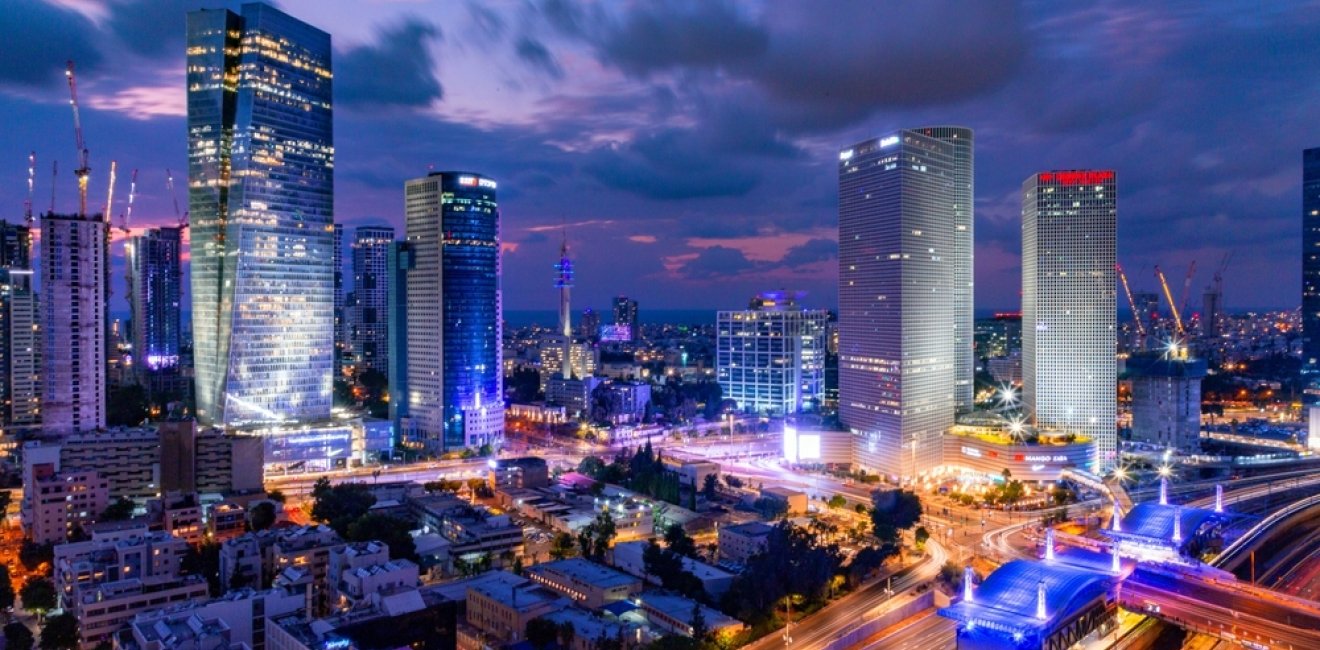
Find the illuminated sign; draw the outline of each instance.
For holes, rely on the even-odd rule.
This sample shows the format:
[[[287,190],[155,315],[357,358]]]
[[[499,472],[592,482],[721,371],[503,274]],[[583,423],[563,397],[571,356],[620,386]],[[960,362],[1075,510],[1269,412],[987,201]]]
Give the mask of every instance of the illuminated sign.
[[[1064,455],[1019,455],[1018,460],[1026,462],[1037,463],[1062,462],[1068,462],[1068,457]]]
[[[976,458],[981,458],[982,454],[980,450],[971,447],[963,446],[961,449],[963,454],[969,456]]]
[[[797,444],[798,448],[798,456],[800,460],[820,460],[821,456],[821,439],[819,435],[799,435]]]
[[[850,159],[854,154],[854,150],[850,149],[840,152],[839,157],[841,161],[846,161]]]
[[[797,448],[798,438],[796,429],[785,425],[783,436],[783,455],[785,459],[791,462],[796,462],[798,457],[798,450]]]
[[[1116,174],[1112,171],[1062,171],[1058,172],[1039,173],[1039,183],[1054,183],[1067,186],[1100,184],[1114,180]]]
[[[880,140],[879,145],[882,148],[886,148],[894,145],[899,142],[899,136],[890,136]]]
[[[459,184],[465,186],[478,186],[491,189],[496,189],[498,184],[494,181],[486,178],[481,178],[473,176],[461,176],[457,179]]]
[[[600,340],[608,342],[627,342],[632,340],[632,334],[630,325],[626,324],[617,324],[613,325],[604,325],[600,327]]]

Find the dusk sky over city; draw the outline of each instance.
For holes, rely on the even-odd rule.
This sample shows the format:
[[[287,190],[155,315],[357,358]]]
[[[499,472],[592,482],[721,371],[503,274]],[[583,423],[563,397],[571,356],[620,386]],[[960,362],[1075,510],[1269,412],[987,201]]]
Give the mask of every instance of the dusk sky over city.
[[[1192,291],[1196,297],[1225,253],[1235,254],[1224,283],[1227,309],[1297,306],[1301,149],[1319,145],[1320,6],[1313,2],[1269,2],[1244,15],[1241,3],[687,2],[658,7],[646,2],[474,2],[285,0],[277,6],[332,34],[335,50],[336,220],[346,226],[392,223],[402,236],[403,182],[433,170],[477,170],[500,181],[506,309],[551,309],[560,224],[566,224],[579,272],[573,307],[605,309],[614,294],[640,295],[645,308],[739,308],[760,289],[804,289],[812,306],[834,308],[837,290],[837,159],[840,148],[897,128],[941,124],[967,125],[976,132],[976,303],[978,310],[1018,308],[1022,180],[1048,169],[1113,168],[1118,174],[1118,256],[1136,287],[1154,289],[1153,265],[1180,279],[1193,259],[1201,268]],[[11,221],[22,215],[29,150],[37,151],[36,211],[50,207],[50,161],[59,160],[56,209],[75,207],[74,143],[63,71],[68,58],[77,64],[82,118],[92,162],[91,205],[103,205],[110,159],[119,162],[115,215],[123,212],[129,171],[139,169],[135,228],[173,222],[164,169],[173,169],[186,206],[184,23],[186,10],[239,3],[67,0],[13,3],[0,13],[7,55],[0,59],[0,107],[11,125],[0,133],[0,203]]]

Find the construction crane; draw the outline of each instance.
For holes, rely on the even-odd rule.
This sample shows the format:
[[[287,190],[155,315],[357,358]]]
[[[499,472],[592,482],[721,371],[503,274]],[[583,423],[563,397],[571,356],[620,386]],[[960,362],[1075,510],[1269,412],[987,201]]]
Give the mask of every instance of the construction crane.
[[[36,160],[35,151],[29,153],[28,162],[27,193],[24,205],[25,207],[24,214],[25,222],[30,227],[34,223],[33,210],[33,200],[35,181],[35,170]]]
[[[108,233],[110,229],[113,200],[117,176],[117,161],[112,160],[110,164],[109,182],[107,192],[107,199],[103,213]]]
[[[88,183],[90,174],[89,159],[89,153],[84,140],[77,98],[74,70],[74,61],[67,61],[66,76],[70,92],[70,102],[73,112],[76,146],[79,156],[79,166],[74,171],[79,186],[79,216],[86,216]],[[109,220],[109,215],[106,215],[105,219]]]
[[[1184,329],[1180,313],[1177,304],[1174,299],[1165,276],[1160,268],[1157,264],[1154,268],[1155,276],[1159,282],[1165,297],[1170,307],[1174,321],[1176,334],[1181,338],[1184,334]]]
[[[1191,286],[1196,267],[1196,262],[1194,259],[1189,266],[1185,277],[1182,294],[1182,298],[1179,308],[1179,313],[1186,313],[1190,294]]]
[[[132,170],[130,177],[130,188],[125,212],[120,215],[120,229],[126,238],[130,235],[130,226],[132,210],[136,194],[136,182],[138,171],[136,168]]]
[[[1222,295],[1223,274],[1226,270],[1233,256],[1233,251],[1224,254],[1220,264],[1213,275],[1213,288],[1215,292]]]
[[[1138,332],[1143,342],[1145,341],[1147,334],[1141,315],[1138,311],[1126,274],[1120,264],[1116,263],[1115,268],[1124,290],[1127,297]]]
[[[170,170],[166,168],[167,176],[167,187],[171,194],[174,212],[177,220],[177,227],[181,230],[187,229],[190,225],[187,211],[181,214],[174,183],[174,179]]]
[[[51,197],[49,209],[49,213],[54,213],[55,209],[56,193],[56,181],[58,174],[58,161],[52,161],[52,172]]]

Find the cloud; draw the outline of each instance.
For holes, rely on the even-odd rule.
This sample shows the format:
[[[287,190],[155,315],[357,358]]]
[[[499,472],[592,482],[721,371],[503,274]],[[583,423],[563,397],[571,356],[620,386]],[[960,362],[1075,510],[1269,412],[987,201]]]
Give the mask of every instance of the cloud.
[[[780,261],[781,265],[794,268],[826,260],[837,259],[838,255],[838,245],[837,240],[817,238],[789,249]]]
[[[95,45],[100,41],[96,28],[88,19],[78,12],[40,2],[25,2],[20,5],[10,5],[0,12],[0,33],[5,34],[4,54],[0,58],[0,84],[14,84],[31,87],[50,87],[62,82],[67,61],[74,60],[78,74],[96,71],[103,62],[102,54]]]
[[[535,69],[539,70],[554,78],[559,79],[564,76],[564,71],[554,56],[541,41],[527,36],[520,37],[515,46],[515,51],[519,58]]]
[[[183,88],[176,86],[168,86],[152,87],[142,86],[128,88],[117,91],[110,95],[100,94],[88,96],[88,103],[91,107],[102,110],[117,111],[132,119],[147,120],[162,116],[183,117],[187,115],[186,93]]]
[[[151,57],[180,56],[184,49],[187,13],[200,9],[227,9],[241,13],[241,0],[128,0],[115,2],[109,9],[106,27],[129,52]]]
[[[617,25],[604,33],[598,46],[604,59],[630,73],[640,75],[675,67],[723,67],[760,56],[766,51],[768,38],[763,28],[742,15],[735,4],[721,0],[691,0],[663,5],[639,4]]]
[[[340,56],[336,65],[337,89],[336,100],[343,105],[356,106],[425,106],[443,97],[443,88],[436,74],[435,62],[430,50],[430,43],[442,37],[439,28],[421,19],[410,18],[381,31],[375,45],[365,45],[350,50]]]
[[[684,277],[694,280],[710,280],[736,276],[757,266],[751,261],[739,250],[722,246],[714,246],[702,250],[692,259],[680,268],[680,272]]]
[[[712,155],[703,147],[699,136],[688,129],[666,129],[647,134],[634,143],[601,147],[587,155],[583,169],[607,186],[658,200],[679,200],[697,198],[745,195],[759,183],[760,175],[747,166],[733,159]]]
[[[644,244],[653,244],[658,241],[657,237],[650,235],[632,235],[627,238],[632,242]]]

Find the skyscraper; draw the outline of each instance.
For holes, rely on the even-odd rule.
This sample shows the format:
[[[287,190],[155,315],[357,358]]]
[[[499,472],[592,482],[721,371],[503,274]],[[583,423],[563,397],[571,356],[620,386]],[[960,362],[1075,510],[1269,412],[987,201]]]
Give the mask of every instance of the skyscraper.
[[[747,311],[717,311],[716,372],[724,399],[734,399],[742,411],[767,415],[789,415],[803,411],[819,409],[824,400],[824,375],[829,315],[827,311],[805,309],[798,304],[796,296],[782,292],[767,292],[757,297]]]
[[[953,289],[954,311],[954,363],[955,407],[958,414],[973,411],[975,366],[974,330],[974,139],[972,130],[964,127],[937,126],[917,129],[921,134],[947,142],[952,145],[953,178],[954,240],[953,258],[955,275]]]
[[[1303,368],[1311,372],[1320,370],[1320,329],[1320,147],[1303,151],[1303,194],[1302,201],[1303,275],[1302,279],[1303,355]]]
[[[42,216],[40,243],[43,348],[42,428],[47,435],[64,436],[104,428],[106,424],[106,272],[105,245],[108,229],[100,215],[79,216],[49,213]]]
[[[390,386],[396,401],[406,402],[395,410],[401,416],[397,427],[406,440],[435,452],[497,443],[502,437],[504,420],[502,353],[500,224],[495,181],[479,174],[463,172],[436,172],[405,183],[406,245],[395,256],[400,278],[395,304],[402,300],[404,318],[391,320],[391,340],[403,342],[407,358],[401,361],[400,384]]]
[[[629,329],[629,340],[640,340],[639,321],[639,309],[638,302],[625,296],[619,296],[614,299],[613,307],[614,325],[627,325]]]
[[[0,430],[9,435],[22,431],[35,431],[40,421],[41,357],[42,345],[40,334],[37,296],[33,287],[31,261],[31,235],[29,226],[0,222]]]
[[[351,353],[350,334],[350,326],[347,319],[346,302],[343,279],[343,225],[336,223],[334,227],[333,260],[334,310],[335,364],[335,377],[341,376],[345,365],[349,363],[349,357]]]
[[[387,226],[363,226],[355,229],[352,253],[354,299],[349,309],[349,344],[357,373],[372,371],[385,373],[388,366],[388,297],[390,278],[387,270],[389,253],[394,244],[394,228]]]
[[[128,297],[132,320],[134,364],[140,383],[152,388],[151,375],[165,371],[177,371],[180,362],[182,297],[181,248],[181,229],[176,227],[152,228],[132,237],[126,246],[129,292]]]
[[[942,436],[955,419],[955,286],[957,275],[956,205],[966,193],[958,188],[955,145],[915,130],[904,130],[856,144],[839,153],[839,239],[840,243],[839,316],[839,409],[841,422],[855,432],[859,465],[895,479],[910,479],[938,467],[942,461]]]
[[[1116,174],[1111,170],[1047,171],[1030,176],[1023,184],[1022,264],[1023,278],[1023,406],[1039,429],[1075,432],[1096,441],[1097,459],[1092,471],[1104,471],[1115,464],[1117,443],[1116,424]]]
[[[239,15],[227,10],[202,10],[187,14],[187,60],[190,204],[192,229],[191,270],[197,415],[203,424],[238,426],[328,419],[331,404],[334,357],[334,268],[331,36],[264,4],[244,4]]]

